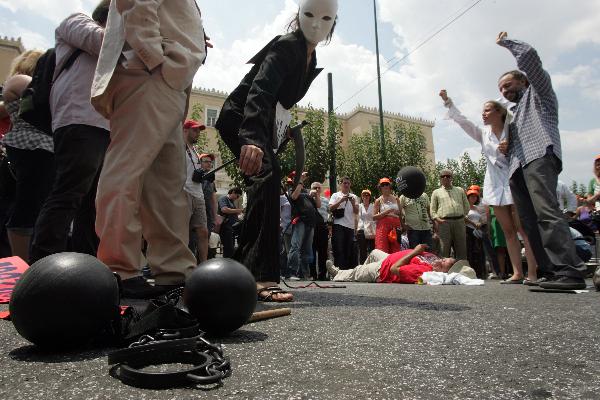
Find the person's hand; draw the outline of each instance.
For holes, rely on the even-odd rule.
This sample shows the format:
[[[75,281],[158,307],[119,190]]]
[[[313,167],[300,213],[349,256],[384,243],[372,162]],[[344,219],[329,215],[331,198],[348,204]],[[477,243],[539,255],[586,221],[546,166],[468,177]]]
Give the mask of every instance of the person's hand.
[[[426,244],[419,244],[413,249],[419,253],[423,253],[424,252],[428,249],[428,245]]]
[[[243,174],[250,176],[256,175],[259,172],[262,165],[263,151],[258,147],[254,145],[243,145],[241,148],[240,158],[239,162],[239,166]]]
[[[439,218],[435,218],[435,220],[438,224],[442,224],[446,222],[444,219]]]
[[[354,196],[349,196],[349,199],[352,205],[354,206],[356,203]]]
[[[509,144],[507,140],[503,140],[499,143],[498,150],[499,152],[505,155],[508,155],[508,150]]]
[[[207,35],[205,31],[204,30],[204,34],[205,46],[208,48],[213,48],[212,42],[211,44],[210,42],[211,38]]]
[[[442,99],[445,103],[448,99],[447,91],[444,89],[443,89],[439,92],[439,95]]]
[[[501,43],[499,42],[507,37],[507,32],[503,31],[499,33],[496,39],[496,43],[499,44]]]

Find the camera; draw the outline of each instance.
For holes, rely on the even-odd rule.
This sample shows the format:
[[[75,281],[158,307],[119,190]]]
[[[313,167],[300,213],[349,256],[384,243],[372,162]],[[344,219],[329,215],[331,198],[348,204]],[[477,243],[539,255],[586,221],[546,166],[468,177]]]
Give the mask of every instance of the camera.
[[[203,181],[204,175],[204,171],[200,169],[194,169],[192,176],[192,178],[191,178],[194,183],[200,183]]]

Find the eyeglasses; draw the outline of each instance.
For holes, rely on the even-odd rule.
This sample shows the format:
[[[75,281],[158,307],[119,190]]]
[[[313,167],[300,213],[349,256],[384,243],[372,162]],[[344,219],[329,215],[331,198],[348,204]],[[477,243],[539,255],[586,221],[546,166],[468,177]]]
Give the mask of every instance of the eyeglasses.
[[[440,178],[452,178],[452,175],[441,175]]]
[[[381,183],[380,186],[382,187],[386,186],[390,186],[390,183],[389,183],[383,182],[385,183]]]

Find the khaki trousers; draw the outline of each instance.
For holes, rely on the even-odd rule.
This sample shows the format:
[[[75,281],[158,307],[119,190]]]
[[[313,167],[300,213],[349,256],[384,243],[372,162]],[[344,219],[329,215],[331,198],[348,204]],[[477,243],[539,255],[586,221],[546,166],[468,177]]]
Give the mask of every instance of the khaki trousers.
[[[183,186],[186,178],[185,149],[182,133],[182,123],[186,100],[185,93],[171,89],[164,81],[158,67],[151,73],[145,70],[126,70],[118,65],[104,95],[96,106],[110,110],[111,140],[105,157],[103,169],[99,179],[96,201],[97,212],[96,231],[100,239],[98,258],[124,279],[139,276],[144,260],[141,252],[142,236],[148,243],[146,258],[158,285],[181,284],[196,265],[195,257],[188,247],[190,210]]]
[[[450,257],[451,248],[454,248],[454,257],[458,260],[467,260],[466,233],[466,226],[463,218],[454,220],[446,219],[444,223],[439,224],[438,232],[441,244],[441,257],[445,258]]]
[[[377,282],[382,262],[389,256],[389,254],[375,248],[369,255],[365,261],[365,263],[352,269],[344,270],[340,270],[332,280],[336,281],[372,282],[371,283]]]

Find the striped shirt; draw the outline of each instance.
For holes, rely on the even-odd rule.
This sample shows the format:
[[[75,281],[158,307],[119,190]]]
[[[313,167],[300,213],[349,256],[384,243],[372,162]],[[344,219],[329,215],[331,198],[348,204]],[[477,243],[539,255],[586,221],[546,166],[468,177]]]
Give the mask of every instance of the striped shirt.
[[[5,134],[1,141],[3,145],[23,150],[33,150],[40,149],[53,152],[54,148],[53,142],[53,138],[39,130],[22,119],[18,116],[19,110],[19,104],[19,99],[5,103],[5,107],[10,116],[12,126],[10,131]]]
[[[441,187],[432,192],[430,207],[431,215],[433,219],[438,218],[457,218],[466,216],[470,209],[470,207],[465,193],[462,188],[454,186],[448,189]]]
[[[508,49],[516,58],[518,69],[526,73],[529,84],[514,111],[514,118],[509,131],[509,150],[510,160],[509,177],[518,169],[526,166],[531,162],[544,156],[549,152],[553,152],[560,161],[561,159],[561,146],[558,125],[558,104],[556,95],[552,87],[550,75],[542,67],[542,63],[535,49],[528,44],[521,41],[504,38],[498,44]]]

